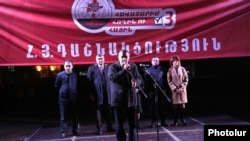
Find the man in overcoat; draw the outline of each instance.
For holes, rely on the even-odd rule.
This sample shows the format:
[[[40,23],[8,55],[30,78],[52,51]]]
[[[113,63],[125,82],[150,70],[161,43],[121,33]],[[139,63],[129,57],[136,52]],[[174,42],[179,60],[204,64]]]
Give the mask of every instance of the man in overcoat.
[[[96,125],[98,134],[102,135],[102,127],[105,120],[106,122],[106,129],[109,133],[110,132],[114,131],[112,123],[113,115],[112,117],[112,112],[110,104],[111,99],[110,96],[110,81],[108,78],[108,66],[104,64],[105,60],[104,55],[98,54],[96,56],[96,63],[92,65],[88,68],[87,74],[87,78],[90,85],[90,91],[89,93],[91,98],[95,104],[96,114]]]
[[[126,50],[121,50],[118,55],[118,62],[116,62],[110,65],[108,73],[109,77],[111,81],[111,104],[114,108],[114,112],[116,129],[116,137],[118,141],[126,141],[126,134],[124,128],[124,124],[126,117],[128,121],[128,140],[131,141],[135,141],[136,139],[136,118],[137,94],[139,93],[135,93],[136,89],[138,89],[138,86],[142,86],[143,84],[143,80],[140,74],[136,65],[136,64],[129,62],[130,56],[129,52]]]

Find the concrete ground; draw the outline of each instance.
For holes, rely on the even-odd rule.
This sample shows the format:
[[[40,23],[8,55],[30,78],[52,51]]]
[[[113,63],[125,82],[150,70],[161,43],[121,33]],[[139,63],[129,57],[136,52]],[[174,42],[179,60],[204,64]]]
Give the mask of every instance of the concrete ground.
[[[81,136],[72,136],[70,131],[71,129],[69,124],[68,131],[68,135],[66,138],[62,138],[59,131],[59,122],[55,119],[39,119],[17,118],[14,117],[10,118],[0,118],[0,140],[3,141],[90,141],[116,141],[115,132],[106,132],[105,129],[102,135],[96,134],[96,130],[94,122],[82,122],[80,130]],[[173,127],[174,126],[164,127],[160,126],[153,128],[149,128],[150,121],[144,118],[140,123],[143,128],[138,130],[137,135],[138,141],[204,141],[204,125],[250,125],[250,123],[227,115],[207,115],[189,116],[186,121],[188,124],[188,126],[183,126],[181,125]],[[167,119],[167,123],[172,123],[172,119]],[[127,133],[127,123],[125,123],[125,128]]]

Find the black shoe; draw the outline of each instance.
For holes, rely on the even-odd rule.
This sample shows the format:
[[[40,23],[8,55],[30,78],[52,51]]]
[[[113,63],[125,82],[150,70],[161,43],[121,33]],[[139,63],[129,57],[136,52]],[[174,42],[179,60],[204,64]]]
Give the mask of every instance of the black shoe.
[[[183,122],[183,126],[187,126],[187,123],[185,122]]]
[[[187,124],[185,120],[182,120],[183,126],[187,126]]]
[[[75,136],[81,136],[81,134],[77,131],[72,131],[74,137]]]
[[[115,132],[115,129],[111,127],[109,128],[107,128],[107,132]]]
[[[165,123],[161,123],[161,126],[166,127],[170,126],[169,125]]]
[[[173,124],[170,125],[172,126],[178,126],[178,124],[177,123],[173,123]]]
[[[102,128],[98,128],[97,130],[97,134],[102,135]]]
[[[155,126],[160,126],[162,124],[159,122],[153,122],[151,125],[152,128],[157,127]]]
[[[139,129],[143,129],[144,128],[140,125],[137,125],[138,130]]]
[[[153,128],[157,127],[156,126],[156,125],[157,124],[153,123],[148,127]]]
[[[66,133],[62,133],[61,135],[63,139],[64,138],[67,136]]]

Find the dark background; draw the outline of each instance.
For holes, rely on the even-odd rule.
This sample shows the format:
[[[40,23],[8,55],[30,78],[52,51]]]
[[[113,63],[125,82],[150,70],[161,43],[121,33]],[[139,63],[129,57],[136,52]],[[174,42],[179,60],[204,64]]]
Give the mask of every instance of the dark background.
[[[216,114],[227,114],[240,119],[250,122],[250,114],[249,110],[250,104],[250,100],[249,96],[250,92],[250,57],[243,57],[241,58],[206,59],[202,60],[183,60],[182,65],[188,70],[190,78],[188,88],[188,98],[189,102],[187,105],[187,114],[191,116],[193,115]],[[55,76],[57,72],[52,72],[48,70],[45,72],[37,72],[34,66],[18,66],[14,67],[0,67],[0,105],[1,117],[7,119],[13,118],[42,119],[46,120],[53,119],[59,120],[57,100],[57,93],[54,87]],[[74,70],[78,72],[80,76],[79,105],[80,117],[82,121],[94,120],[93,104],[89,98],[87,92],[89,85],[86,81],[86,72],[89,65],[75,65]],[[148,109],[148,103],[147,99],[142,98],[143,109],[142,118],[149,118]],[[168,62],[161,62],[161,65],[168,68]],[[139,69],[143,76],[143,69],[138,64]],[[170,109],[165,109],[167,113],[171,114]]]

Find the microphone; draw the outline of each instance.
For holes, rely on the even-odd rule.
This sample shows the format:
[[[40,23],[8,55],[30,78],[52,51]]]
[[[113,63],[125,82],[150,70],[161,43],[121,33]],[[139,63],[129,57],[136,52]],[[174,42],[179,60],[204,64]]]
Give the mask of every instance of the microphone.
[[[151,65],[149,64],[144,64],[142,63],[138,65],[141,67],[149,67]]]
[[[130,70],[130,66],[128,62],[126,61],[122,61],[121,64],[124,69],[125,69],[124,66],[126,67],[126,70]]]
[[[123,68],[126,63],[127,65],[127,62],[125,61],[121,61],[121,65]]]

